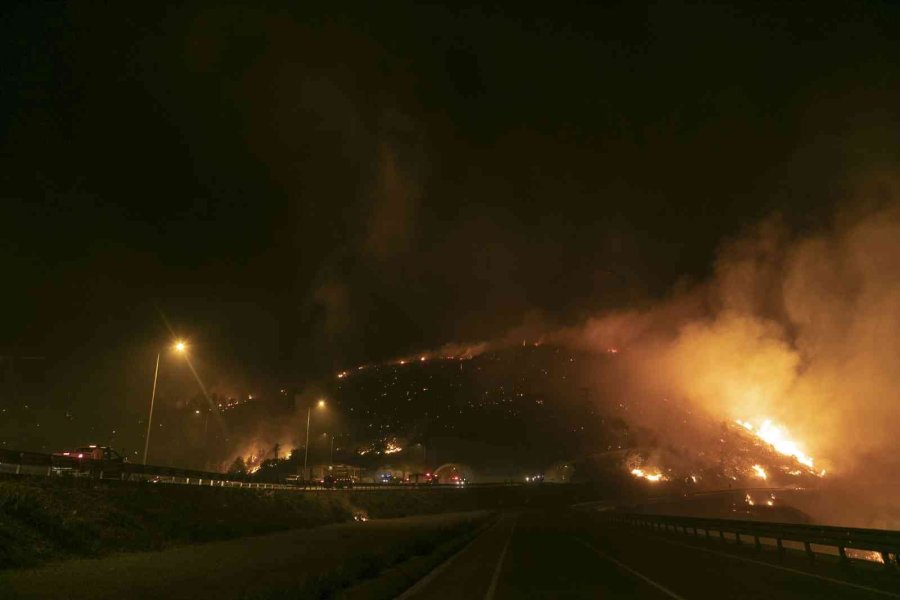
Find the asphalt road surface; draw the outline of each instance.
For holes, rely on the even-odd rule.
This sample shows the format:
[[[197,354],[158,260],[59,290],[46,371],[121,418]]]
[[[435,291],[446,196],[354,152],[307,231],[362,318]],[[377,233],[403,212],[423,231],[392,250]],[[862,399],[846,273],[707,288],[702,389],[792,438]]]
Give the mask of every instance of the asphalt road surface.
[[[756,553],[752,544],[739,545],[678,534],[662,534],[624,525],[611,525],[594,513],[561,510],[506,513],[456,554],[401,595],[402,600],[439,599],[600,598],[699,599],[900,598],[900,574],[874,564],[857,564],[850,568],[823,557],[811,565],[801,553],[779,559],[773,548]],[[0,573],[0,598],[95,600],[119,598],[225,599],[291,597],[280,592],[272,596],[266,591],[291,590],[310,573],[328,573],[341,567],[347,559],[403,539],[409,539],[455,520],[478,518],[470,513],[343,524],[148,552],[66,561],[37,568]]]
[[[585,514],[560,515],[534,512],[504,515],[498,523],[400,597],[404,600],[467,598],[487,600],[521,598],[636,598],[689,600],[711,598],[771,599],[846,598],[900,598],[900,576],[877,565],[860,564],[850,568],[822,559],[811,565],[802,556],[789,556],[779,562],[776,551],[755,552],[753,548],[674,534],[661,535],[626,526],[612,526]]]

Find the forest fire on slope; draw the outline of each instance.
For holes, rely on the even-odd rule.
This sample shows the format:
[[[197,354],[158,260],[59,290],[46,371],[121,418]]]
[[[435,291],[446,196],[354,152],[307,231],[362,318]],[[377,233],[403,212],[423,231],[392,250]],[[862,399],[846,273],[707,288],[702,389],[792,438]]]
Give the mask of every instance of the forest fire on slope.
[[[783,427],[773,424],[771,420],[766,419],[757,428],[749,422],[737,419],[735,422],[783,455],[792,457],[800,463],[810,469],[811,473],[821,476],[825,475],[824,469],[817,473],[813,469],[815,461],[801,449],[799,443],[789,437],[788,431]],[[765,472],[754,465],[754,469],[761,478],[766,479]]]

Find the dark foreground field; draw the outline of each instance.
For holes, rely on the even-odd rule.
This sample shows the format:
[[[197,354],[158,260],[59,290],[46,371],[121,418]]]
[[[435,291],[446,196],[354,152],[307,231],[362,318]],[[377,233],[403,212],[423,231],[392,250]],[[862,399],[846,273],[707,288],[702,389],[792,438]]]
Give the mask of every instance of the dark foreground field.
[[[351,521],[355,513],[362,512],[373,518],[392,518],[414,515],[479,510],[492,510],[549,503],[564,504],[580,497],[582,491],[570,488],[527,489],[519,487],[366,491],[323,491],[317,492],[271,491],[39,477],[8,477],[0,480],[0,569],[34,566],[50,560],[101,556],[113,552],[159,550],[179,545],[223,540],[287,530],[308,528]]]
[[[353,522],[204,544],[188,545],[156,552],[124,553],[97,559],[68,560],[33,569],[0,572],[0,597],[7,599],[64,599],[68,600],[157,599],[273,600],[303,598],[330,598],[369,580],[375,584],[363,597],[394,597],[393,578],[374,582],[381,574],[395,565],[419,564],[419,570],[412,577],[419,576],[455,550],[492,517],[490,512],[473,512]],[[401,591],[409,582],[400,580]]]

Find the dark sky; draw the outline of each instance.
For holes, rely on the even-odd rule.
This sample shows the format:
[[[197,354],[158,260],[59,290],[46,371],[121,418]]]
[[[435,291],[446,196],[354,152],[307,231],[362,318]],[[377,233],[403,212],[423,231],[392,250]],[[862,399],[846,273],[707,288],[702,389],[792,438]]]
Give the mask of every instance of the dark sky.
[[[44,356],[34,401],[49,411],[104,412],[105,424],[137,419],[145,409],[155,354],[170,338],[159,312],[191,343],[196,366],[211,388],[234,394],[295,384],[353,365],[457,341],[487,339],[525,321],[567,322],[591,312],[659,296],[680,279],[705,277],[720,240],[776,210],[802,227],[821,220],[860,170],[894,163],[897,157],[900,57],[897,5],[862,3],[830,10],[818,2],[784,8],[668,3],[587,5],[543,4],[535,14],[520,6],[466,9],[370,2],[337,10],[332,2],[205,4],[8,2],[0,10],[0,271],[3,281],[0,353]],[[182,364],[163,355],[169,395],[195,393]]]

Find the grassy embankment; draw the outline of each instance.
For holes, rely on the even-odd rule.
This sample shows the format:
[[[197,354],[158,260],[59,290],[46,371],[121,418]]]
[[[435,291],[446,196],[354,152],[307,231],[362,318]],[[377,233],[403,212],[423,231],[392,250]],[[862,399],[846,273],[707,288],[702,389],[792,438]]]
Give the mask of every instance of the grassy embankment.
[[[0,568],[30,566],[52,559],[98,556],[112,552],[152,550],[183,544],[221,540],[290,529],[307,528],[351,520],[355,511],[365,511],[372,519],[482,509],[497,509],[526,505],[535,501],[535,493],[518,488],[507,488],[299,493],[291,491],[265,491],[73,479],[10,477],[0,480]]]
[[[478,527],[492,521],[490,511],[476,511],[334,524],[201,544],[186,544],[154,552],[126,552],[95,558],[75,559],[49,563],[36,568],[0,571],[0,597],[11,600],[43,600],[47,598],[66,598],[70,600],[155,600],[159,598],[174,600],[197,600],[205,598],[220,600],[278,600],[290,598],[331,598],[351,591],[352,586],[365,585],[362,595],[351,596],[368,599],[391,598],[410,581],[389,576],[394,570],[414,578],[424,573],[421,567],[428,568],[476,532]]]
[[[321,599],[340,598],[347,600],[365,599],[373,600],[394,598],[464,546],[494,522],[487,513],[469,512],[425,518],[447,520],[428,526],[424,526],[413,532],[400,532],[392,539],[384,540],[381,544],[363,549],[336,548],[333,557],[340,557],[340,563],[333,569],[312,573],[294,583],[283,582],[273,585],[262,585],[258,590],[242,595],[241,600],[285,600],[299,598],[317,598]]]

